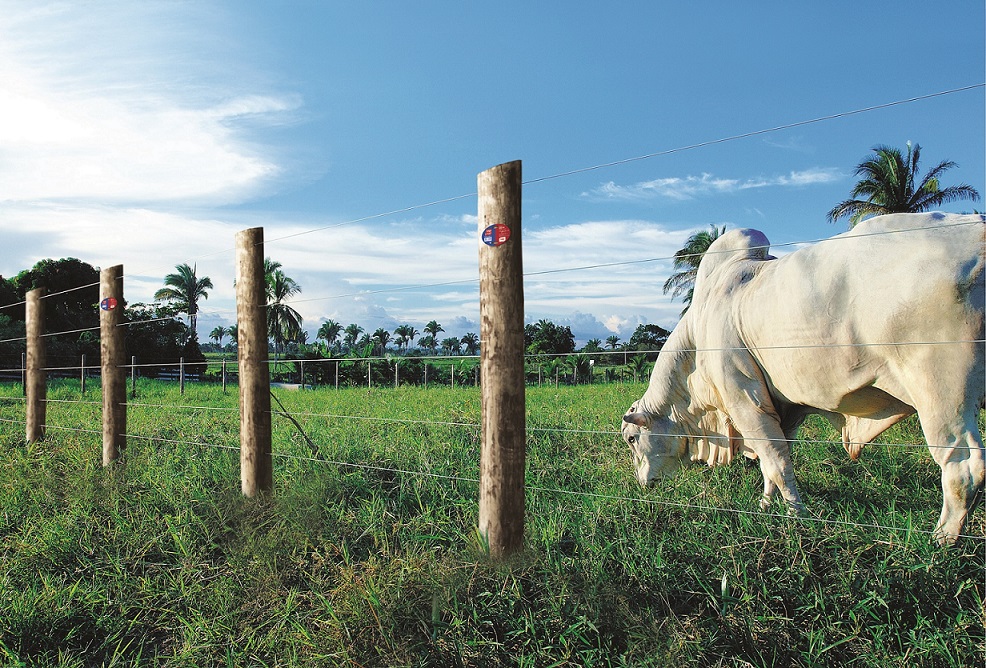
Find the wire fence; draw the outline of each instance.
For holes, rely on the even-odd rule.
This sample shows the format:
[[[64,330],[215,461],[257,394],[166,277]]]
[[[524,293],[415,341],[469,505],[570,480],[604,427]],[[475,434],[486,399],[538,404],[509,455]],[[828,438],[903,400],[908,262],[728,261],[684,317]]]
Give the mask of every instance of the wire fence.
[[[780,519],[799,522],[903,534],[934,536],[934,531],[907,526],[897,526],[806,515],[793,515],[768,511],[700,504],[671,499],[627,494],[604,493],[527,484],[525,488],[528,494],[557,495],[612,502],[622,502],[713,513],[719,513],[768,520]],[[445,474],[415,469],[348,461],[321,456],[309,456],[274,451],[274,459],[385,473],[395,475],[478,485],[481,478],[466,476]],[[294,417],[316,417],[346,420],[360,420],[387,423],[466,428],[479,430],[480,424],[434,420],[417,420],[317,413],[293,412]],[[174,446],[187,446],[239,453],[239,446],[214,442],[208,437],[191,440],[148,435],[128,432],[125,436],[130,439]],[[159,410],[198,410],[236,413],[238,409],[206,406],[162,404],[129,404],[135,407]],[[543,433],[580,434],[615,437],[621,432],[602,430],[581,430],[533,427],[527,430],[529,434]],[[99,430],[50,424],[45,427],[56,431],[98,436],[103,433]],[[801,444],[842,445],[837,441],[791,439],[791,443]],[[926,448],[924,444],[873,443],[887,447]],[[959,538],[982,542],[986,547],[986,536],[964,533]],[[25,420],[0,418],[0,423],[23,425]],[[323,443],[316,446],[318,451],[328,450]],[[272,411],[272,416],[284,416],[283,411]],[[61,403],[98,403],[63,401]]]
[[[531,185],[587,172],[724,143],[981,88],[986,84],[967,86],[678,147],[566,171],[525,181]],[[788,516],[769,512],[707,506],[671,500],[628,495],[609,495],[586,491],[527,486],[528,493],[563,495],[676,507],[683,509],[730,513],[768,518]],[[977,339],[957,341],[900,341],[892,343],[854,343],[798,344],[785,346],[698,348],[682,349],[677,352],[699,353],[768,350],[833,349],[850,347],[903,346],[982,345],[985,341]],[[398,366],[406,362],[479,360],[475,355],[422,356],[333,357],[318,359],[268,359],[265,364],[366,364],[371,385],[370,365],[374,363]],[[479,478],[450,475],[280,452],[272,455],[282,459],[387,472],[395,475],[418,476],[479,485]],[[421,419],[393,418],[329,413],[299,412],[294,417],[457,428],[477,430],[480,423]],[[267,245],[309,234],[472,198],[477,193],[468,193],[362,217],[269,239]],[[393,287],[382,289],[291,300],[287,305],[359,296],[382,294],[477,283],[480,278],[470,277],[459,280]],[[674,260],[673,255],[526,272],[523,276],[532,277],[611,268]],[[621,435],[618,429],[585,430],[532,426],[527,428],[528,438],[537,434],[584,435],[612,441]],[[143,403],[131,400],[128,405],[134,408],[165,411],[180,410],[237,413],[238,408],[195,405]],[[187,445],[234,451],[239,447],[200,440],[193,441],[127,433],[125,437],[179,446]],[[934,534],[930,531],[811,517],[797,517],[796,520],[898,532]],[[176,368],[175,361],[123,365],[136,381],[137,370],[156,371]],[[949,445],[914,443],[865,443],[865,447],[916,449],[953,447]],[[92,372],[98,367],[82,364],[43,367],[44,372]],[[848,238],[839,236],[828,239],[811,239],[774,245],[778,247],[803,247],[808,245],[844,241]],[[100,331],[100,326],[75,328],[43,334],[46,339]],[[100,286],[98,281],[45,294],[45,300]],[[653,352],[611,350],[585,353],[589,357],[610,359],[614,356]],[[100,430],[68,427],[45,423],[46,429],[84,434],[102,434]],[[789,439],[788,444],[846,445],[842,441]],[[44,399],[46,403],[101,405],[81,398],[77,399]],[[225,375],[226,360],[194,361],[197,367],[222,367]],[[124,327],[168,321],[173,318],[156,318],[120,323]],[[23,405],[26,400],[19,397],[2,397],[1,406]],[[0,339],[0,344],[27,342],[28,336]],[[26,300],[0,306],[0,311],[26,306]],[[2,417],[0,423],[26,425],[26,420]],[[571,354],[530,356],[533,362]],[[882,235],[902,234],[912,230],[891,230],[874,233]],[[669,433],[660,435],[675,438],[686,438],[694,435]],[[25,372],[26,366],[6,368],[0,371]],[[965,535],[970,538],[986,542],[985,536]],[[218,255],[232,251],[228,248],[209,255]],[[271,411],[271,416],[284,415],[284,411]],[[306,385],[303,370],[300,385]],[[981,224],[981,220],[961,225]],[[94,320],[99,312],[94,308]]]

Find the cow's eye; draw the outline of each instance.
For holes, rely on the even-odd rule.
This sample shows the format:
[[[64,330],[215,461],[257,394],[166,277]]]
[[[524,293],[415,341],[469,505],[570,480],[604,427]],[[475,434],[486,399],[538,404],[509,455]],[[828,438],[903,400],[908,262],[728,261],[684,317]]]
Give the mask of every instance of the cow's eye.
[[[628,443],[632,445],[636,442],[637,438],[637,436],[633,435],[631,435],[627,437]]]

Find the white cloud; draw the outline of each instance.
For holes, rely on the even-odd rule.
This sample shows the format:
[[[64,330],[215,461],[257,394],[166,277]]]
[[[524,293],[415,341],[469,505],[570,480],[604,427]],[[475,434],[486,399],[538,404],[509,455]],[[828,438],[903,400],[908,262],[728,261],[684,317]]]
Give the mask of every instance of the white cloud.
[[[704,173],[699,176],[673,177],[651,180],[629,185],[619,185],[614,182],[608,182],[591,191],[583,193],[583,197],[595,200],[605,200],[640,201],[663,198],[679,201],[690,200],[704,196],[733,193],[750,189],[770,187],[801,187],[832,182],[841,178],[840,172],[832,168],[813,168],[807,170],[793,171],[788,174],[766,178],[730,179],[716,177],[709,173]]]
[[[9,252],[0,257],[0,274],[11,275],[46,257],[76,257],[96,266],[124,265],[128,301],[150,301],[165,275],[182,261],[194,265],[216,285],[202,309],[202,330],[235,320],[233,252],[235,231],[260,224],[266,226],[267,254],[280,262],[305,290],[295,304],[313,333],[325,317],[374,329],[408,322],[418,327],[435,318],[454,336],[478,329],[478,259],[477,216],[454,207],[426,218],[382,219],[290,237],[335,221],[287,219],[230,209],[210,211],[207,206],[243,202],[267,193],[279,180],[297,174],[272,145],[252,142],[252,131],[295,121],[304,107],[298,95],[271,87],[277,77],[253,72],[255,57],[229,38],[215,6],[196,3],[100,1],[97,8],[69,3],[21,4],[0,2],[0,225]],[[541,221],[525,232],[525,271],[532,272],[576,269],[527,279],[527,312],[570,322],[585,339],[616,331],[602,314],[645,313],[663,323],[665,314],[678,312],[659,291],[669,261],[611,266],[615,263],[670,257],[690,233],[645,220],[584,221],[545,229]],[[703,175],[694,189],[713,187],[717,180]]]
[[[61,3],[25,12],[6,6],[0,16],[0,140],[5,148],[0,159],[0,198],[6,201],[171,202],[231,203],[249,198],[281,173],[281,167],[255,149],[233,126],[247,119],[268,124],[282,123],[301,105],[297,96],[252,91],[247,80],[240,91],[229,84],[217,85],[217,65],[206,65],[213,36],[207,34],[208,18],[188,4],[152,3],[111,3],[114,21],[97,21],[87,7]]]

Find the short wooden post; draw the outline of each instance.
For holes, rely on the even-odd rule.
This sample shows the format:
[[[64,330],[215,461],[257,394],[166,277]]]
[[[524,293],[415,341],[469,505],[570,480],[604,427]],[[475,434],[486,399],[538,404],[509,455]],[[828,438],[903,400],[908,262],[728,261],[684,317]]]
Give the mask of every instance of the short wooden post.
[[[338,390],[339,388],[339,363],[338,359],[335,363],[335,389]]]
[[[100,334],[103,422],[103,466],[107,466],[122,456],[126,446],[127,409],[124,330],[120,327],[124,310],[123,287],[123,265],[117,265],[102,270],[100,276]]]
[[[137,357],[132,355],[131,360],[131,390],[130,394],[132,400],[136,398],[137,363]]]
[[[372,389],[372,375],[371,362],[368,358],[367,363],[368,372],[367,370],[368,390]]]
[[[300,389],[303,390],[305,389],[305,364],[304,360],[300,360]]]
[[[271,437],[270,370],[268,364],[268,340],[264,261],[263,228],[258,227],[240,231],[236,236],[236,299],[237,303],[240,437],[241,489],[243,495],[249,497],[273,489]]]
[[[394,361],[395,367],[395,389],[399,387],[399,360],[395,359],[395,363]]]
[[[185,361],[184,357],[180,357],[179,364],[179,385],[180,395],[184,395],[185,391]]]
[[[227,389],[227,364],[225,359],[223,359],[221,365],[221,373],[222,391],[225,396]]]
[[[46,418],[46,396],[45,343],[43,338],[45,325],[43,298],[45,293],[45,288],[37,288],[26,293],[26,353],[25,376],[26,406],[26,439],[29,444],[44,439]]]
[[[521,219],[522,170],[520,161],[514,161],[490,169],[478,175],[478,213],[481,339],[483,343],[481,354],[482,395],[479,531],[488,543],[491,556],[501,558],[522,549],[524,544],[526,440],[524,362],[524,306]]]
[[[81,370],[80,374],[81,394],[85,394],[86,390],[86,380],[87,376],[86,371],[86,356],[84,353],[81,357]]]

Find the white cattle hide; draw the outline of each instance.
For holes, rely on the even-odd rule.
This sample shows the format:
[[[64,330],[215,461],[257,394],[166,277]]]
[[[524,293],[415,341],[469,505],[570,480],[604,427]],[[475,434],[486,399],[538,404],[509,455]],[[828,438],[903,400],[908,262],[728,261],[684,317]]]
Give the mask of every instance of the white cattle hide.
[[[932,455],[942,469],[943,509],[935,532],[941,543],[955,542],[984,487],[986,460],[977,420],[984,398],[984,300],[984,234],[986,219],[981,215],[896,214],[868,219],[848,232],[776,259],[768,254],[769,242],[760,231],[744,229],[727,232],[710,246],[699,268],[692,305],[668,339],[656,363],[646,393],[624,416],[623,433],[632,450],[639,480],[644,485],[692,460],[725,465],[739,452],[759,460],[764,479],[764,506],[778,490],[794,512],[803,512],[788,447],[807,414],[824,414],[842,433],[843,444],[852,459],[859,458],[863,445],[906,416],[917,412]]]

